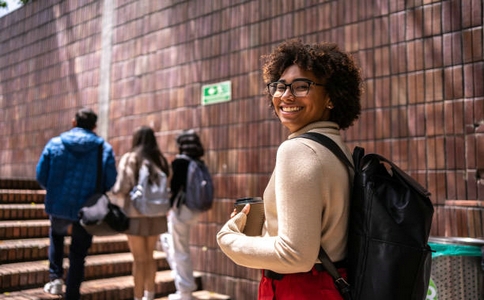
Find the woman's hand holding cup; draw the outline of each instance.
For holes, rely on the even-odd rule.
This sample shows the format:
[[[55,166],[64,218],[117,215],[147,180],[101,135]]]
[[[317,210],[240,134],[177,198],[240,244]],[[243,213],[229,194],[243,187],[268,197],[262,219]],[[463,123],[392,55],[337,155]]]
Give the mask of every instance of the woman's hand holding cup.
[[[244,214],[248,215],[250,211],[250,204],[246,204],[240,212],[244,213]],[[233,211],[230,216],[232,219],[238,212],[236,208],[235,207]]]

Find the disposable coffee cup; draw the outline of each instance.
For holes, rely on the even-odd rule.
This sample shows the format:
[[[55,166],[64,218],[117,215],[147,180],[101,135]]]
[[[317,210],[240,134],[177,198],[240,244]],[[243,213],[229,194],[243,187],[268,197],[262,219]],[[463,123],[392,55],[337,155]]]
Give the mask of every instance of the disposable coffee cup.
[[[263,224],[265,220],[263,200],[259,197],[246,197],[237,199],[234,206],[237,212],[239,212],[244,208],[246,204],[250,204],[250,210],[247,216],[247,221],[243,233],[249,236],[262,236],[262,230]]]

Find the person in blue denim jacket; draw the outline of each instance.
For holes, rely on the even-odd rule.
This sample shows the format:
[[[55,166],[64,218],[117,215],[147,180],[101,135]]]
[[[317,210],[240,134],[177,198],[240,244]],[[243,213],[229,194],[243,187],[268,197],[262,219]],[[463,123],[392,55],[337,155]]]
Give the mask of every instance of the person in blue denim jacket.
[[[46,189],[45,210],[49,216],[51,224],[49,234],[50,242],[48,254],[49,260],[49,274],[50,282],[43,287],[46,292],[57,295],[62,294],[64,272],[63,268],[64,246],[64,236],[71,234],[71,243],[69,251],[69,268],[66,279],[65,300],[78,300],[80,296],[80,287],[84,277],[84,266],[85,258],[92,243],[92,236],[80,224],[78,220],[78,212],[90,196],[95,193],[96,187],[98,151],[102,144],[102,191],[109,191],[116,181],[117,174],[114,153],[111,145],[92,131],[96,128],[97,116],[89,107],[78,110],[72,122],[73,128],[51,139],[44,147],[36,168],[36,178],[40,185]]]

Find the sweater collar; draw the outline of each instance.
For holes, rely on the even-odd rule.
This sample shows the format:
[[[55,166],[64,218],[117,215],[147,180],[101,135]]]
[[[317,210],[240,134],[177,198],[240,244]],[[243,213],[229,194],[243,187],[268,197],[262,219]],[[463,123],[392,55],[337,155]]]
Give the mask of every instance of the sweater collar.
[[[339,134],[339,127],[336,122],[326,121],[317,121],[319,122],[314,122],[307,125],[295,132],[291,133],[288,137],[288,139],[291,139],[297,137],[302,134],[310,131],[314,131],[322,133],[333,134]]]

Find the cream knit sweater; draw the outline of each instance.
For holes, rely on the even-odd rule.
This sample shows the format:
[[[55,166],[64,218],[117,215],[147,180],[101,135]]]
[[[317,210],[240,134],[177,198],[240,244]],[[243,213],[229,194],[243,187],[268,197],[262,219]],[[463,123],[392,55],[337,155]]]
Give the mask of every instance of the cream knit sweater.
[[[342,141],[337,124],[325,121],[310,124],[298,131],[293,133],[278,148],[275,168],[263,195],[266,220],[263,231],[263,236],[257,237],[246,236],[242,233],[246,220],[246,214],[239,213],[225,224],[217,235],[217,241],[222,251],[237,264],[245,267],[270,270],[280,273],[293,273],[309,271],[318,260],[319,246],[323,247],[334,262],[344,259],[346,252],[347,232],[350,192],[350,180],[347,167],[325,147],[311,140],[296,137],[308,131],[322,133],[333,139],[345,152],[351,161],[351,153]]]

